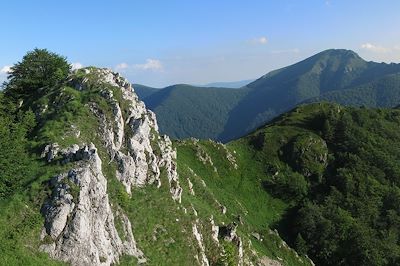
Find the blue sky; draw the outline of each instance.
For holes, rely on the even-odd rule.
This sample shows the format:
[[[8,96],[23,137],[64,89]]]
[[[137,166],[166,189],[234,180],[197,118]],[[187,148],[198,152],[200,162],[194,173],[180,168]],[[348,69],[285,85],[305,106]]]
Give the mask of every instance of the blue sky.
[[[45,48],[66,56],[76,66],[87,66],[92,65],[112,68],[123,73],[131,82],[160,87],[176,83],[203,84],[218,81],[231,81],[256,78],[274,69],[296,62],[320,51],[331,48],[344,48],[354,50],[367,60],[391,62],[400,62],[400,1],[396,0],[239,0],[201,0],[169,0],[59,1],[22,1],[14,0],[1,2],[0,79],[4,79],[7,68],[21,59],[26,52],[36,47]]]

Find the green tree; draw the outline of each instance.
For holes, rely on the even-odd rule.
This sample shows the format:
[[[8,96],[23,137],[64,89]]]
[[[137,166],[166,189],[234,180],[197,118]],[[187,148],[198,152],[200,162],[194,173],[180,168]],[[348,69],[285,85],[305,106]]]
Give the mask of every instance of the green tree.
[[[308,251],[308,246],[306,242],[303,237],[302,237],[300,233],[299,233],[296,238],[295,243],[295,247],[298,253],[302,255],[306,255]]]
[[[5,85],[5,90],[8,95],[16,99],[25,98],[29,96],[36,95],[38,92],[55,86],[66,78],[70,71],[71,67],[66,58],[45,49],[39,49],[37,48],[32,51],[29,51],[23,58],[21,62],[19,62],[12,67],[8,77],[9,81]]]
[[[9,110],[2,108],[5,107],[9,107],[13,110],[12,105],[0,92],[0,173],[0,200],[14,193],[23,186],[23,180],[30,176],[31,159],[26,148],[27,141],[26,136],[29,131],[35,124],[34,115],[31,111],[25,112],[21,111],[14,115],[9,113]]]

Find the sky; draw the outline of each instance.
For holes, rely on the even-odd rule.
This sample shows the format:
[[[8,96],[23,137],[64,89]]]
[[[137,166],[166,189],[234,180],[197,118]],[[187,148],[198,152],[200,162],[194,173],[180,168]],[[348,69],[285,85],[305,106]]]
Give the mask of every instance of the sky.
[[[272,70],[294,63],[321,51],[332,48],[352,49],[367,61],[400,63],[400,1],[396,0],[216,0],[120,0],[108,1],[102,0],[68,1],[14,0],[0,2],[0,23],[1,27],[0,50],[0,80],[4,80],[9,67],[21,60],[25,53],[36,48],[44,48],[67,57],[74,68],[89,66],[108,67],[120,72],[132,82],[157,87],[180,83],[199,84],[224,81],[234,81],[257,78]]]

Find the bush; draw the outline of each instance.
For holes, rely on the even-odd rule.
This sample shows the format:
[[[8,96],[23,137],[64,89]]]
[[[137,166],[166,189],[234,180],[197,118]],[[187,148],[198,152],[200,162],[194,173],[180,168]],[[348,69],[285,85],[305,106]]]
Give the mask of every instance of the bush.
[[[309,184],[301,174],[294,172],[287,171],[278,174],[271,179],[264,182],[264,188],[272,194],[286,200],[291,201],[300,201],[303,197],[307,195],[308,191]]]
[[[290,159],[289,164],[297,171],[306,176],[321,176],[323,173],[327,164],[328,149],[326,144],[324,140],[316,135],[307,134],[296,137],[292,144],[290,155]]]

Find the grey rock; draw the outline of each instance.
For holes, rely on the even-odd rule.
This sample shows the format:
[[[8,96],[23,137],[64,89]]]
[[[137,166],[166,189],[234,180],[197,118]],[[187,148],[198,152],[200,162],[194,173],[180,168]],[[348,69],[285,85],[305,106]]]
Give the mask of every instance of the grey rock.
[[[90,105],[92,112],[99,118],[101,135],[111,159],[116,161],[118,166],[116,176],[125,187],[127,192],[130,194],[133,187],[142,187],[148,184],[154,184],[158,187],[161,186],[160,172],[160,168],[165,167],[169,183],[171,195],[173,199],[179,202],[181,201],[182,189],[179,183],[179,177],[176,170],[176,152],[172,147],[172,143],[167,136],[159,137],[157,121],[154,113],[146,109],[144,103],[139,100],[129,82],[118,74],[106,69],[97,69],[100,80],[121,90],[123,99],[126,105],[123,114],[119,103],[115,98],[112,91],[108,89],[104,89],[101,94],[111,106],[113,111],[113,117],[111,122],[95,104]]]
[[[41,154],[41,158],[46,158],[47,162],[51,162],[57,155],[59,151],[60,148],[58,144],[57,143],[54,143],[46,145],[42,153]]]
[[[256,239],[259,241],[263,240],[262,239],[259,233],[255,232],[254,231],[251,235]]]
[[[200,265],[205,266],[209,266],[209,261],[205,253],[205,246],[203,241],[203,237],[201,233],[198,228],[198,221],[197,219],[195,223],[193,223],[192,230],[194,236],[198,245],[200,250],[199,253],[200,257],[199,261]],[[198,259],[198,256],[197,257]]]
[[[124,242],[119,235],[115,227],[115,216],[110,204],[107,193],[107,181],[102,173],[101,160],[97,153],[97,149],[92,144],[83,146],[76,151],[72,146],[69,150],[73,153],[64,155],[69,158],[81,158],[74,168],[67,172],[54,177],[52,181],[53,191],[51,198],[45,203],[42,210],[45,217],[45,225],[41,237],[44,241],[40,248],[53,258],[62,260],[73,265],[110,265],[118,262],[121,255],[125,254],[137,257],[141,261],[145,260],[143,253],[138,249],[132,233],[131,225],[127,217],[120,210],[116,214],[123,224],[124,234]]]

